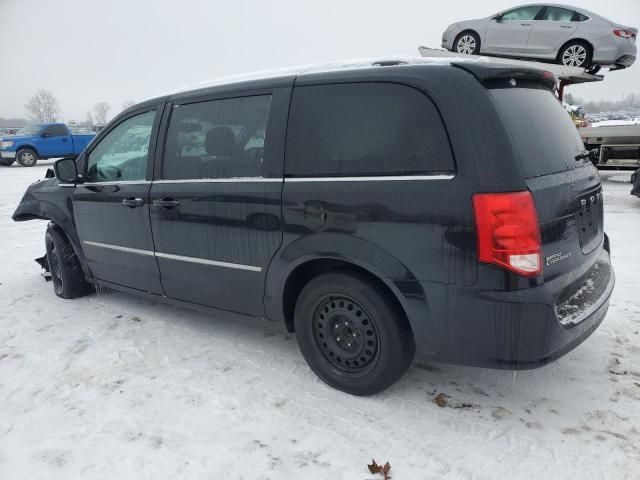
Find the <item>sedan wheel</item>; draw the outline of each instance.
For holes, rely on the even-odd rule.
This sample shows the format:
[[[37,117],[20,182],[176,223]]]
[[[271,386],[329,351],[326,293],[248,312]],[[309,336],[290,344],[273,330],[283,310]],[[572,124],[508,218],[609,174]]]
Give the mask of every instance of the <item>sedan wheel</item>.
[[[465,34],[458,39],[455,47],[457,52],[463,54],[474,55],[477,51],[478,43],[475,37],[471,34]]]
[[[576,67],[585,67],[588,62],[589,53],[587,49],[584,45],[578,44],[572,44],[565,48],[562,54],[561,60],[563,65],[567,66]]]

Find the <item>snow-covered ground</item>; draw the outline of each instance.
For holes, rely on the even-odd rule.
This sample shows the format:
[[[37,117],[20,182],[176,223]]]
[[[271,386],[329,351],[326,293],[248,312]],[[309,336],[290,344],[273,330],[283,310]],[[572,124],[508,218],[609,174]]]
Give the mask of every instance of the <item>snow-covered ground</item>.
[[[204,315],[118,293],[99,294],[72,301],[59,300],[32,260],[43,253],[44,221],[13,223],[10,217],[28,183],[44,176],[46,165],[29,169],[15,166],[0,171],[0,480],[48,479],[371,479],[366,466],[373,456],[378,462],[391,461],[393,479],[631,479],[640,476],[640,200],[629,195],[628,173],[604,172],[605,183],[606,219],[618,281],[609,313],[601,328],[579,348],[545,369],[516,373],[428,363],[419,359],[400,383],[374,398],[355,398],[326,387],[310,372],[299,352],[294,338],[280,324],[249,320],[241,322]],[[441,393],[448,396],[447,406],[440,407],[433,400]]]

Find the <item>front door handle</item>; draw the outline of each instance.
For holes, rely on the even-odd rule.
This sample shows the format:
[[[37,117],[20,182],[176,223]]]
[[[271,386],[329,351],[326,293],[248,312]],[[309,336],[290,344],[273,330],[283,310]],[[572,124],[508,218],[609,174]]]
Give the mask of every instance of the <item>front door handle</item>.
[[[522,23],[519,25],[524,26],[532,26],[532,24],[530,23]]]
[[[561,25],[560,27],[566,29],[571,29],[574,27],[570,26]]]
[[[153,206],[157,207],[161,207],[169,209],[178,207],[180,206],[180,202],[176,201],[171,198],[165,198],[161,199],[153,200]]]
[[[133,208],[144,205],[144,202],[142,198],[138,198],[130,197],[122,200],[122,204],[123,206],[127,206]]]

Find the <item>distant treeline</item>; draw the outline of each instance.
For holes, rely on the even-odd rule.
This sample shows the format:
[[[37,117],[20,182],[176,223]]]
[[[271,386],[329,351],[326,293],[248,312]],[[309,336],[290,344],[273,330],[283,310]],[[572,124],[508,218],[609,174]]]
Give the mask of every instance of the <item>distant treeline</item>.
[[[0,128],[13,127],[22,127],[28,124],[29,123],[27,119],[21,118],[4,118],[0,117]]]
[[[632,93],[622,98],[618,101],[609,100],[587,101],[569,94],[565,95],[565,99],[569,104],[582,106],[586,113],[594,113],[618,111],[640,109],[640,94],[634,94]]]

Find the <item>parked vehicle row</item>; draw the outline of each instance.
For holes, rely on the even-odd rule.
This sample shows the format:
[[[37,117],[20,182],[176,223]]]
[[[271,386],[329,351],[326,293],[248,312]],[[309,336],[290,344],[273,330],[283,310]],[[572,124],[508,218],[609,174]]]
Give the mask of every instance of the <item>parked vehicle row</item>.
[[[602,66],[614,69],[628,68],[635,63],[637,52],[636,41],[638,32],[637,28],[621,25],[582,8],[551,4],[531,4],[510,9],[483,19],[463,21],[450,25],[443,34],[441,47],[454,52],[475,55],[480,54],[532,59],[555,62],[568,66],[585,68],[591,73],[597,73]]]
[[[556,82],[543,72],[478,63],[396,65],[387,61],[379,65],[261,79],[183,92],[141,103],[115,118],[76,160],[66,158],[55,163],[56,177],[30,185],[12,218],[17,221],[43,218],[51,221],[46,233],[46,260],[57,296],[74,299],[98,285],[200,310],[232,312],[282,322],[295,333],[302,353],[315,373],[328,384],[352,394],[367,395],[382,391],[400,378],[410,365],[416,350],[435,360],[508,369],[538,368],[575,348],[598,327],[606,313],[615,280],[603,227],[602,185],[572,122],[552,92]]]
[[[68,126],[62,123],[37,123],[23,127],[14,135],[0,138],[0,165],[11,166],[16,160],[21,166],[30,167],[35,166],[39,159],[67,157],[77,157],[96,135],[92,132],[80,133],[72,133]]]

